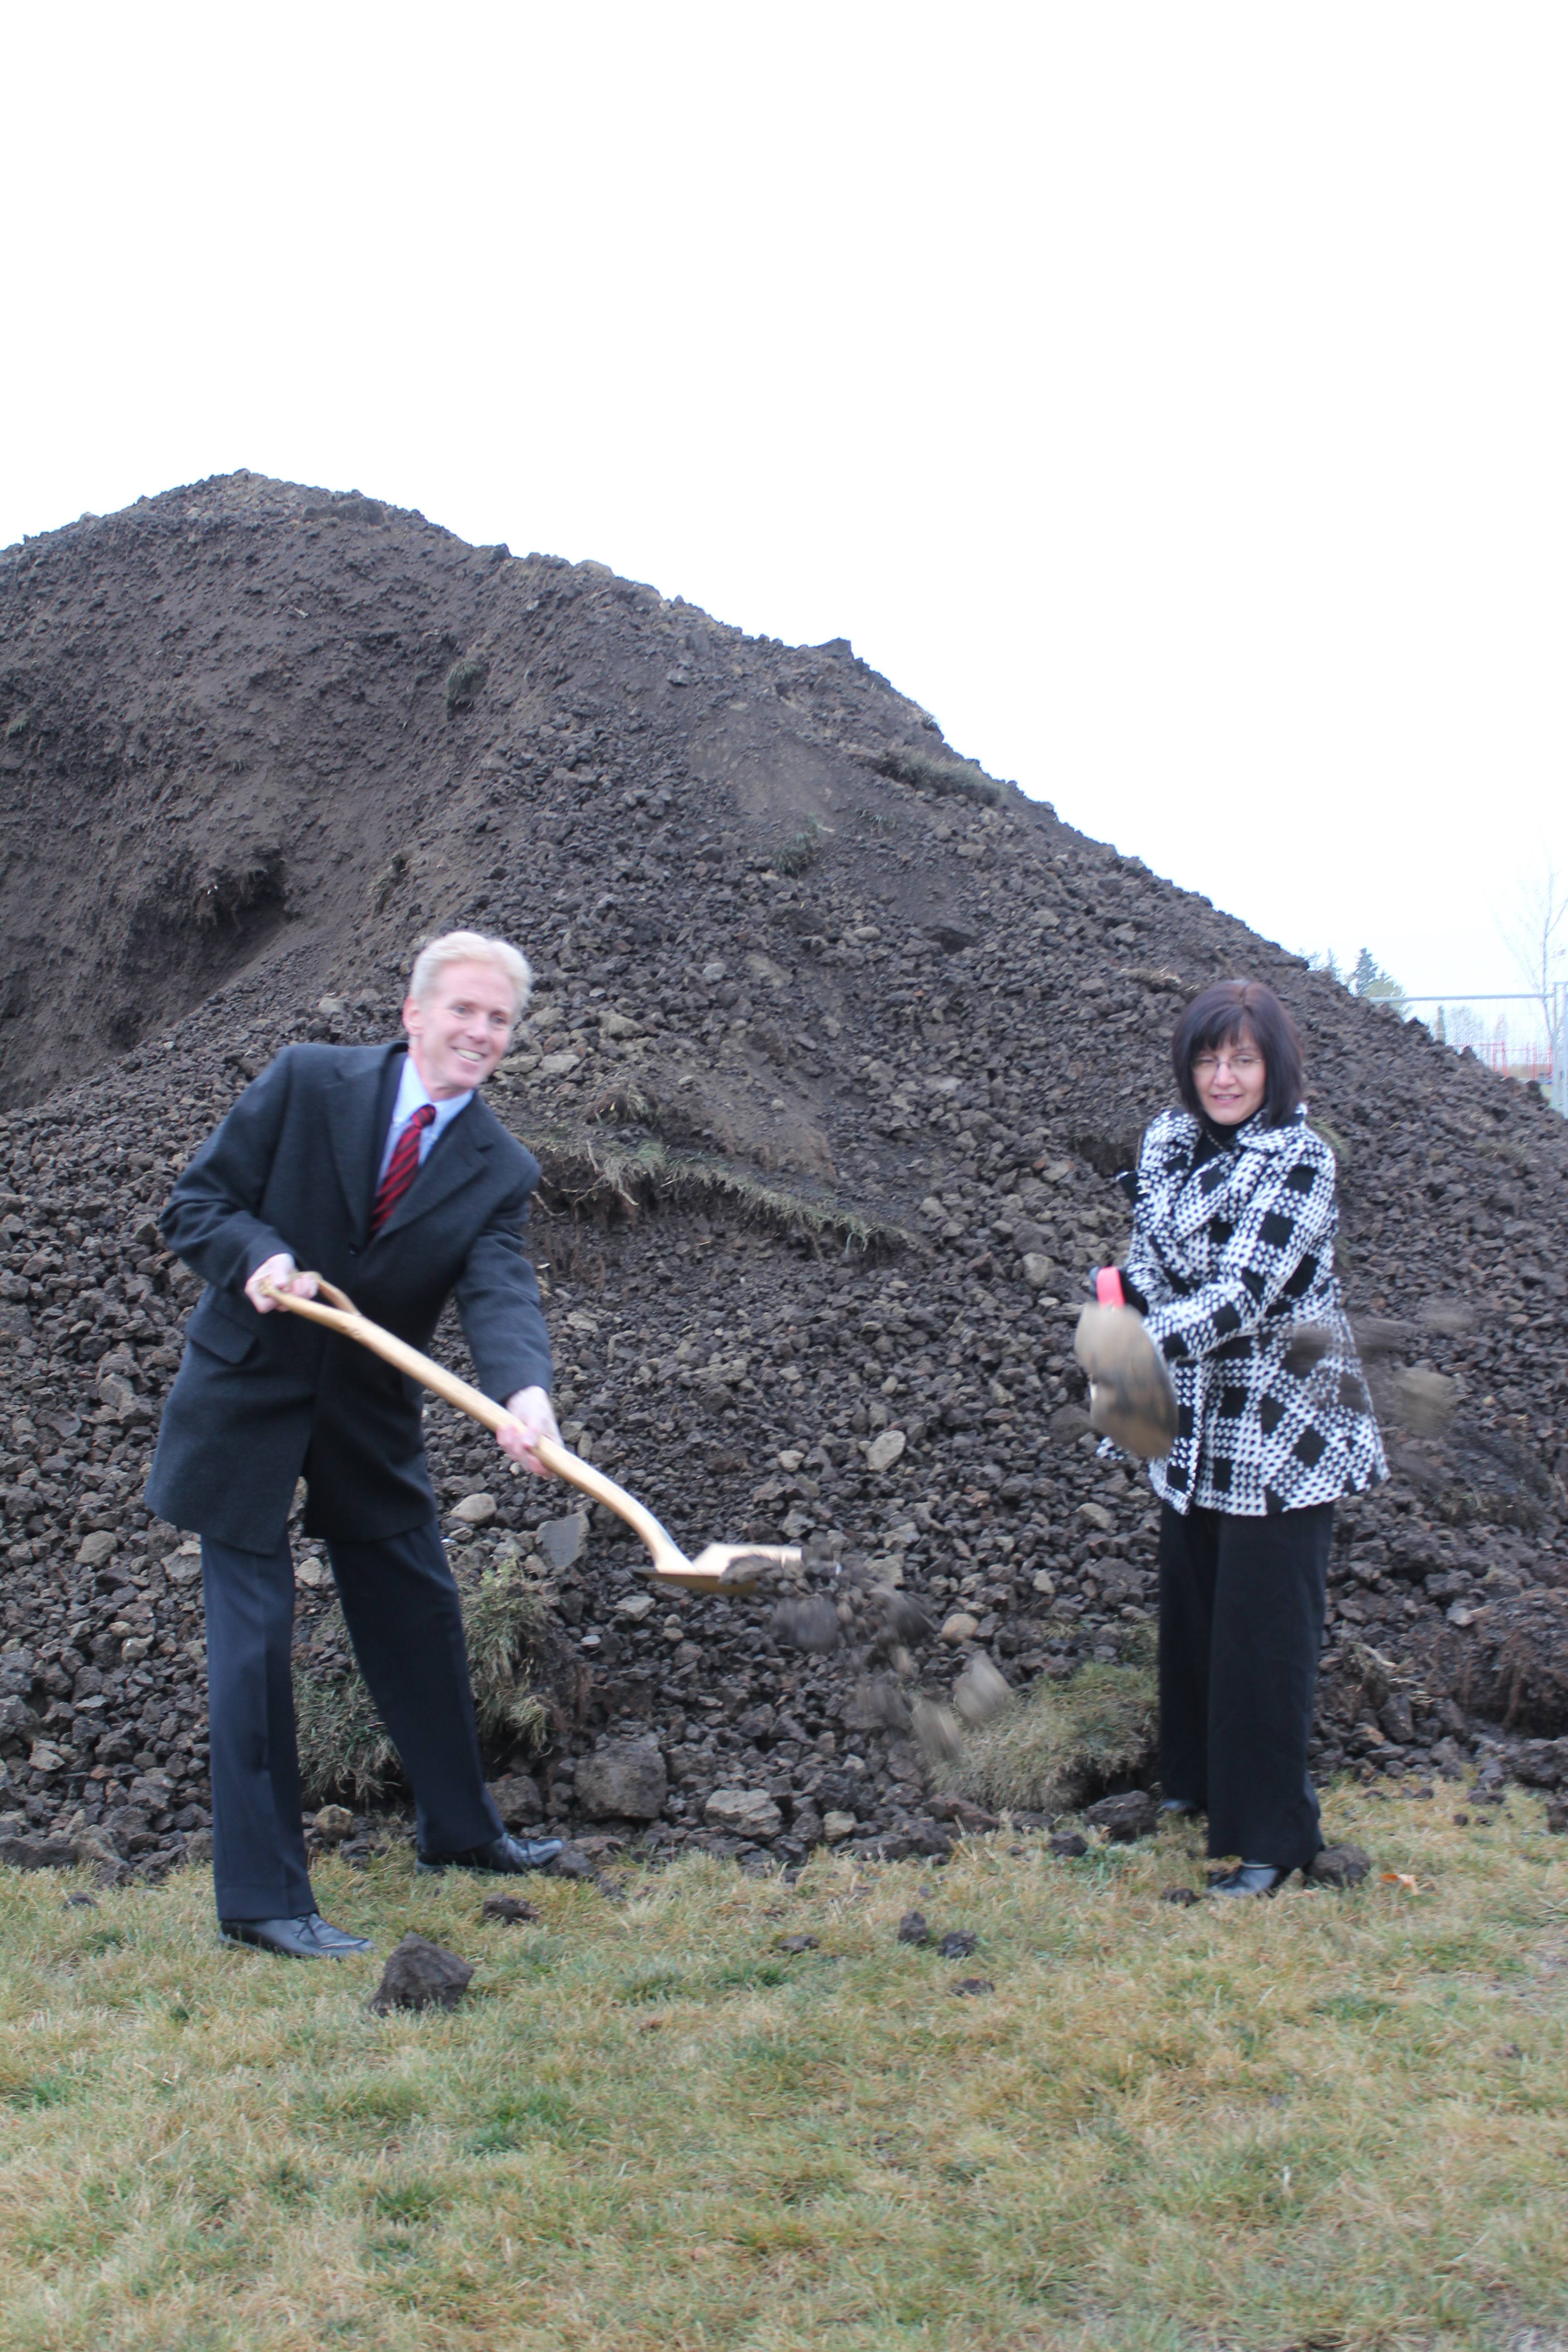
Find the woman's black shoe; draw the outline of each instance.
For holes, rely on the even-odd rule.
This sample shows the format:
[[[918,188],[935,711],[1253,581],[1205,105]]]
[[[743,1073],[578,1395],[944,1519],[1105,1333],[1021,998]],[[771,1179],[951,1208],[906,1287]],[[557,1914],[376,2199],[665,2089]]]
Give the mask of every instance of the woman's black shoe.
[[[1233,1870],[1210,1883],[1206,1891],[1212,1895],[1254,1897],[1270,1895],[1278,1892],[1291,1874],[1289,1870],[1264,1864],[1244,1862]]]

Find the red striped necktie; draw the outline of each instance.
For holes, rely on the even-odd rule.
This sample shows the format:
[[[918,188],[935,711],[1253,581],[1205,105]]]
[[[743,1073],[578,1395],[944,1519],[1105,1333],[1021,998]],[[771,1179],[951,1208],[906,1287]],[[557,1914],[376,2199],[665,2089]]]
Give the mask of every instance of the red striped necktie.
[[[426,1103],[416,1110],[396,1143],[379,1186],[374,1204],[371,1224],[372,1236],[380,1234],[412,1182],[419,1166],[422,1134],[436,1119],[435,1106]]]

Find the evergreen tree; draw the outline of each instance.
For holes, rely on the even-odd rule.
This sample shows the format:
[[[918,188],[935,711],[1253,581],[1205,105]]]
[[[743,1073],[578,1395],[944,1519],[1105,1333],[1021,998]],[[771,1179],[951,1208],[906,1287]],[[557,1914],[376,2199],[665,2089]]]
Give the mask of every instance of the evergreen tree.
[[[1360,951],[1351,976],[1350,986],[1357,995],[1387,1003],[1403,1016],[1407,1013],[1408,1006],[1400,984],[1374,961],[1369,950],[1363,947]]]

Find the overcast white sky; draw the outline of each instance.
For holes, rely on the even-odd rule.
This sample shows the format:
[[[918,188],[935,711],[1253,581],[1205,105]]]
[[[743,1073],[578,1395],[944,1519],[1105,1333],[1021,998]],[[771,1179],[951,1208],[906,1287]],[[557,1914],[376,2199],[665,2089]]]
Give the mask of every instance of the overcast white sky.
[[[843,635],[988,767],[1294,948],[1368,946],[1410,989],[1520,986],[1494,919],[1548,855],[1568,868],[1564,695],[1568,16],[1559,5],[996,5],[860,0],[598,5],[69,5],[11,16],[0,181],[6,226],[0,543],[238,465],[413,505],[471,539],[597,558],[746,628],[800,642]]]

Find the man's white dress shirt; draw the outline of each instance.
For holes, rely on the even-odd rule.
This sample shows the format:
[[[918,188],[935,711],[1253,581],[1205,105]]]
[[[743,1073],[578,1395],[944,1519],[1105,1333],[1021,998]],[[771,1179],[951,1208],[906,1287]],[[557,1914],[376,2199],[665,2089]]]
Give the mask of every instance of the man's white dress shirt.
[[[434,1119],[419,1137],[419,1162],[422,1166],[444,1129],[472,1100],[472,1091],[464,1092],[442,1101],[434,1103],[424,1086],[411,1054],[405,1055],[391,1121],[378,1171],[377,1188],[384,1178],[397,1143],[416,1111],[427,1103],[436,1111]]]

